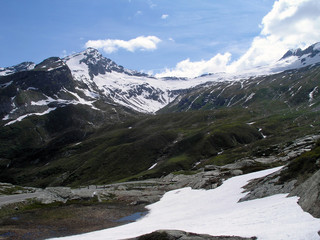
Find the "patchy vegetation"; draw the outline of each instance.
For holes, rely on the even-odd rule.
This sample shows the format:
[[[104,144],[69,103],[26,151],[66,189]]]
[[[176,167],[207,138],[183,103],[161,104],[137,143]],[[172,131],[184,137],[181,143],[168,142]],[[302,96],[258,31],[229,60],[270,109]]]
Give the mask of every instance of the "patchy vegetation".
[[[303,153],[302,155],[294,159],[288,164],[287,169],[283,171],[279,180],[280,183],[287,182],[293,179],[296,179],[298,184],[305,181],[307,179],[314,173],[320,169],[320,140],[318,140],[318,141],[315,148],[308,152]]]

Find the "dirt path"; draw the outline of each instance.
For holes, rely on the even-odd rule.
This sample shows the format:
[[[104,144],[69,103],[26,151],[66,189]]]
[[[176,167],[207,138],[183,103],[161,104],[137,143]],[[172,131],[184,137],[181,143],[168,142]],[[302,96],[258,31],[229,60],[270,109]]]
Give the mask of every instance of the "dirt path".
[[[0,196],[0,207],[5,205],[14,203],[23,201],[24,200],[29,199],[36,198],[40,197],[41,194],[39,192],[35,192],[33,193],[24,193],[20,194],[8,195]]]

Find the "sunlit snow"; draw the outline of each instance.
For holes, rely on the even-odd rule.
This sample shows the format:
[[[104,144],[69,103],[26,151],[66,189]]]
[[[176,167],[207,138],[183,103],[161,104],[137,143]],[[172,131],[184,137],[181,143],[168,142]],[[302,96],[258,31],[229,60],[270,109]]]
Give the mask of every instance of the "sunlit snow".
[[[5,124],[5,126],[10,125],[17,122],[22,121],[24,118],[35,115],[39,116],[44,115],[50,113],[50,112],[55,110],[57,108],[50,108],[46,110],[46,111],[38,113],[31,113],[23,115],[14,120],[9,122]],[[8,118],[6,117],[2,120],[7,120]]]
[[[117,227],[85,234],[62,238],[66,240],[71,240],[75,239],[80,240],[92,240],[123,239],[138,236],[161,229],[174,229],[197,233],[208,234],[216,236],[221,235],[232,235],[246,237],[256,236],[260,240],[272,240],[276,239],[299,240],[311,240],[320,239],[317,233],[320,229],[320,219],[313,218],[311,215],[303,211],[297,203],[298,197],[287,197],[287,194],[280,194],[265,198],[238,203],[238,200],[246,195],[242,188],[249,180],[267,175],[280,169],[280,167],[268,170],[262,171],[245,175],[234,177],[224,182],[220,187],[210,190],[193,190],[190,188],[185,188],[167,192],[160,201],[148,206],[149,214],[136,222]]]
[[[155,166],[156,168],[157,163],[153,164],[148,170],[150,170],[154,168]]]

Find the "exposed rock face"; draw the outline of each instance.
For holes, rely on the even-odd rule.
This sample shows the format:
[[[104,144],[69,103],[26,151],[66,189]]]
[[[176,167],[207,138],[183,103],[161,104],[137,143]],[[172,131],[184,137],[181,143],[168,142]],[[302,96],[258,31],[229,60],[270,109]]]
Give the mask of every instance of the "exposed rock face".
[[[317,55],[320,51],[319,47],[319,43],[316,43],[303,50],[300,48],[299,48],[295,50],[288,50],[284,55],[282,58],[283,59],[293,56],[302,57],[304,55],[310,55],[310,57],[313,57]]]
[[[320,170],[319,170],[315,173],[303,183],[301,184],[292,191],[291,192],[289,196],[299,196],[300,198],[298,203],[302,208],[303,210],[308,212],[315,217],[320,218]]]
[[[233,236],[212,236],[204,234],[198,234],[175,230],[158,230],[158,231],[135,238],[127,239],[128,240],[179,240],[230,240],[252,240],[257,239],[256,237],[248,238],[244,238]]]
[[[145,74],[139,72],[126,69],[122,66],[117,64],[110,59],[103,57],[99,51],[93,48],[89,48],[82,54],[86,57],[79,62],[88,65],[90,78],[92,79],[99,74],[104,74],[107,72],[112,72],[112,71],[120,73],[124,73],[128,75],[135,76],[147,76],[149,75]]]
[[[291,156],[299,155],[303,152],[311,150],[310,154],[301,155],[297,158],[292,158],[292,161],[280,171],[274,173],[260,179],[255,179],[244,187],[249,193],[239,201],[253,200],[254,199],[261,198],[278,194],[286,193],[290,196],[296,196],[300,197],[298,203],[304,211],[308,212],[315,217],[320,218],[320,192],[319,147],[318,143],[315,145],[309,144],[318,139],[318,135],[315,135],[296,140],[293,144],[286,148],[288,153],[292,153]]]
[[[64,91],[75,91],[75,85],[69,68],[58,58],[50,58],[37,65],[33,71],[22,71],[1,78],[0,83],[7,84],[7,86],[1,89],[0,118],[3,118],[6,114],[7,116],[2,120],[15,119],[22,115],[37,112],[43,112],[49,108],[44,102],[49,101],[49,98],[53,100],[57,99],[58,96],[69,101],[73,100],[73,96],[64,92],[64,96],[60,94]]]
[[[247,195],[239,200],[239,202],[261,198],[271,196],[277,194],[288,193],[288,196],[296,196],[300,197],[298,203],[302,209],[310,214],[315,217],[320,218],[320,170],[319,170],[305,181],[297,186],[295,185],[297,181],[293,180],[280,184],[279,179],[282,172],[277,172],[266,177],[261,179],[256,179],[251,182],[245,186],[246,191],[250,191]]]
[[[261,198],[274,195],[276,194],[287,193],[291,192],[294,188],[294,184],[296,183],[296,180],[295,180],[281,184],[278,183],[280,176],[279,178],[280,173],[279,172],[275,172],[275,173],[269,175],[269,176],[259,179],[255,179],[245,186],[245,189],[250,192],[244,197],[239,200],[239,202]]]

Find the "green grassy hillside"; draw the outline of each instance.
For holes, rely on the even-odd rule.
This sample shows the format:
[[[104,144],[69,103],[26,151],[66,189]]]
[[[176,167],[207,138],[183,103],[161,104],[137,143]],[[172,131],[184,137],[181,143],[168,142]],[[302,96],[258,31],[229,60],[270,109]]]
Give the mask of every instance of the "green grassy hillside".
[[[319,134],[320,130],[319,98],[320,66],[291,71],[269,76],[254,78],[236,83],[219,83],[198,87],[189,91],[155,115],[138,114],[116,106],[100,103],[104,111],[97,111],[80,104],[59,108],[43,116],[33,116],[8,126],[2,125],[0,133],[0,182],[9,182],[21,185],[46,187],[62,185],[75,186],[160,177],[169,173],[180,171],[185,172],[194,171],[208,164],[223,165],[234,162],[242,158],[253,158],[281,154],[279,150],[298,138],[310,134]],[[256,166],[262,168],[269,166]]]

